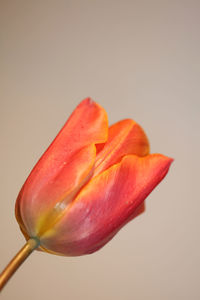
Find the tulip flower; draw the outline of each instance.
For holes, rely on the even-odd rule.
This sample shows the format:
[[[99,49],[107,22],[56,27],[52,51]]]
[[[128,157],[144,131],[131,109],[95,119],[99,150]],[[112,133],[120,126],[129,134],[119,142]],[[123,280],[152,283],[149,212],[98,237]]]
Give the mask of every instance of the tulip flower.
[[[106,112],[100,105],[88,98],[82,101],[77,107],[49,147],[37,163],[28,177],[19,194],[16,203],[16,218],[29,246],[30,253],[35,247],[41,251],[67,256],[78,256],[93,253],[102,247],[128,222],[144,211],[144,200],[148,195],[166,175],[170,166],[172,159],[160,154],[149,154],[149,143],[146,135],[142,128],[134,120],[126,119],[118,122],[109,127]]]

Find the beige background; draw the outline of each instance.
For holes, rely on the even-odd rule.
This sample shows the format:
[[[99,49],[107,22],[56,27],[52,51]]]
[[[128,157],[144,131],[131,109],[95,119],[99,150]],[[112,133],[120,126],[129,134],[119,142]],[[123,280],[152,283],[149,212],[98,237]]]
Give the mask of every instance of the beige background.
[[[81,0],[77,1],[13,0],[0,0],[1,59],[0,138],[1,142],[0,183],[1,196],[0,207],[0,234],[1,238],[0,255],[0,265],[2,269],[24,242],[14,216],[14,203],[19,190],[33,166],[59,130],[77,104],[86,96],[90,96],[106,108],[111,123],[127,117],[133,118],[143,126],[149,136],[152,152],[160,152],[176,159],[166,179],[148,198],[146,213],[123,228],[117,236],[100,251],[92,255],[75,258],[61,257],[35,252],[15,275],[1,295],[1,300],[20,299],[43,299],[132,300],[177,300],[200,299],[200,229],[199,162],[200,140],[199,136],[200,82],[200,1],[169,1],[133,1],[97,1]]]

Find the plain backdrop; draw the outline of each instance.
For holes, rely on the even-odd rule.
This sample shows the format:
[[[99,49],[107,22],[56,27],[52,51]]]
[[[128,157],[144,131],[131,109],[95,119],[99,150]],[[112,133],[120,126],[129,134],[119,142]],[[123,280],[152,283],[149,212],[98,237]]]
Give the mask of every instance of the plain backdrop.
[[[199,170],[200,136],[199,132],[200,92],[200,0],[188,0],[172,1],[136,0],[129,1],[61,0],[0,0],[0,131],[0,195],[0,265],[2,269],[25,242],[14,216],[14,205],[18,192],[33,166],[50,143],[75,107],[85,97],[90,96],[107,110],[110,124],[126,117],[132,118],[142,125],[150,140],[152,153],[157,152],[173,157],[175,160],[166,179],[148,196],[146,212],[123,228],[109,244],[94,254],[80,257],[61,257],[35,251],[19,270],[5,288],[1,296],[2,300],[18,299],[23,300],[45,299],[127,300],[196,300],[200,299],[200,221]]]

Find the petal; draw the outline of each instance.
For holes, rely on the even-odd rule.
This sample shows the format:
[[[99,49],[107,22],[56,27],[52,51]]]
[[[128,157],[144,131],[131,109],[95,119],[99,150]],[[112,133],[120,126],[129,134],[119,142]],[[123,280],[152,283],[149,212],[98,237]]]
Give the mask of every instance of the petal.
[[[38,236],[40,231],[43,231],[42,227],[46,226],[44,223],[46,218],[56,206],[58,214],[63,210],[66,205],[73,199],[80,189],[89,179],[92,175],[96,152],[95,146],[93,144],[82,149],[72,157],[70,162],[61,165],[53,179],[51,174],[46,174],[46,178],[45,185],[42,184],[34,185],[34,181],[29,183],[25,184],[19,196],[16,207],[20,206],[20,217],[22,221],[26,230],[32,236]],[[18,216],[19,212],[17,212]]]
[[[134,155],[125,156],[120,163],[116,164],[109,169],[92,179],[81,191],[74,202],[70,204],[66,211],[64,217],[56,225],[53,230],[48,232],[42,239],[42,246],[47,249],[55,253],[74,256],[92,253],[100,248],[110,240],[117,232],[121,227],[137,215],[139,208],[147,196],[164,177],[167,173],[172,159],[159,154],[154,154],[143,157],[139,157]]]
[[[57,136],[49,147],[40,159],[32,171],[27,180],[25,184],[27,185],[29,184],[34,185],[37,190],[40,185],[44,186],[49,183],[50,180],[56,177],[59,169],[62,168],[63,164],[67,164],[71,161],[71,157],[78,151],[82,148],[92,144],[101,143],[106,141],[108,132],[107,118],[105,110],[97,104],[89,99],[86,99],[79,104]]]
[[[116,123],[109,128],[108,141],[103,145],[97,145],[97,149],[98,153],[96,159],[94,176],[105,170],[114,164],[119,162],[123,156],[130,154],[134,154],[140,156],[144,156],[149,154],[149,143],[146,135],[140,125],[134,121],[130,119],[126,119]]]
[[[108,128],[106,111],[90,99],[86,99],[80,103],[52,143],[35,166],[25,183],[20,193],[16,203],[16,215],[22,227],[26,229],[30,235],[35,235],[39,225],[35,226],[38,221],[38,216],[48,213],[57,202],[69,201],[72,196],[89,178],[92,174],[96,153],[95,144],[105,142],[107,138]]]

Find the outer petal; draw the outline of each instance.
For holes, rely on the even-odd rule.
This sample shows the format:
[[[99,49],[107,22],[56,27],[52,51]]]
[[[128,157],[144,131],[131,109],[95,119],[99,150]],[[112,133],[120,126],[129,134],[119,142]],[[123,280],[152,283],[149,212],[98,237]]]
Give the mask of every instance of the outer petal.
[[[146,135],[140,125],[134,121],[130,119],[125,119],[114,124],[109,128],[108,141],[103,145],[97,145],[97,149],[98,153],[96,159],[94,176],[105,170],[122,159],[123,156],[130,154],[134,154],[140,156],[144,156],[149,154],[149,143]]]
[[[96,151],[94,144],[105,142],[107,138],[108,130],[108,124],[106,111],[90,99],[86,99],[80,103],[52,143],[35,166],[25,183],[18,197],[16,204],[16,217],[20,224],[22,229],[27,230],[29,235],[35,235],[39,229],[38,216],[42,216],[54,207],[57,202],[65,201],[70,201],[70,197],[87,181],[92,174]]]
[[[57,223],[55,227],[44,235],[41,240],[44,248],[55,253],[72,256],[92,253],[100,248],[110,240],[122,226],[132,219],[136,214],[139,207],[147,196],[163,178],[166,174],[172,161],[172,159],[159,154],[153,154],[142,158],[134,155],[127,156],[120,162],[91,180],[81,191],[74,202],[66,209],[65,216]]]
[[[74,197],[80,189],[89,179],[92,175],[96,152],[95,146],[93,144],[82,149],[77,153],[65,164],[63,163],[54,178],[50,178],[46,183],[45,187],[37,186],[25,185],[22,192],[20,195],[20,211],[23,222],[30,236],[38,236],[40,231],[45,229],[43,227],[49,226],[47,218],[53,210],[55,214],[55,207],[56,209],[56,217]],[[47,177],[52,174],[47,174],[46,177]]]

